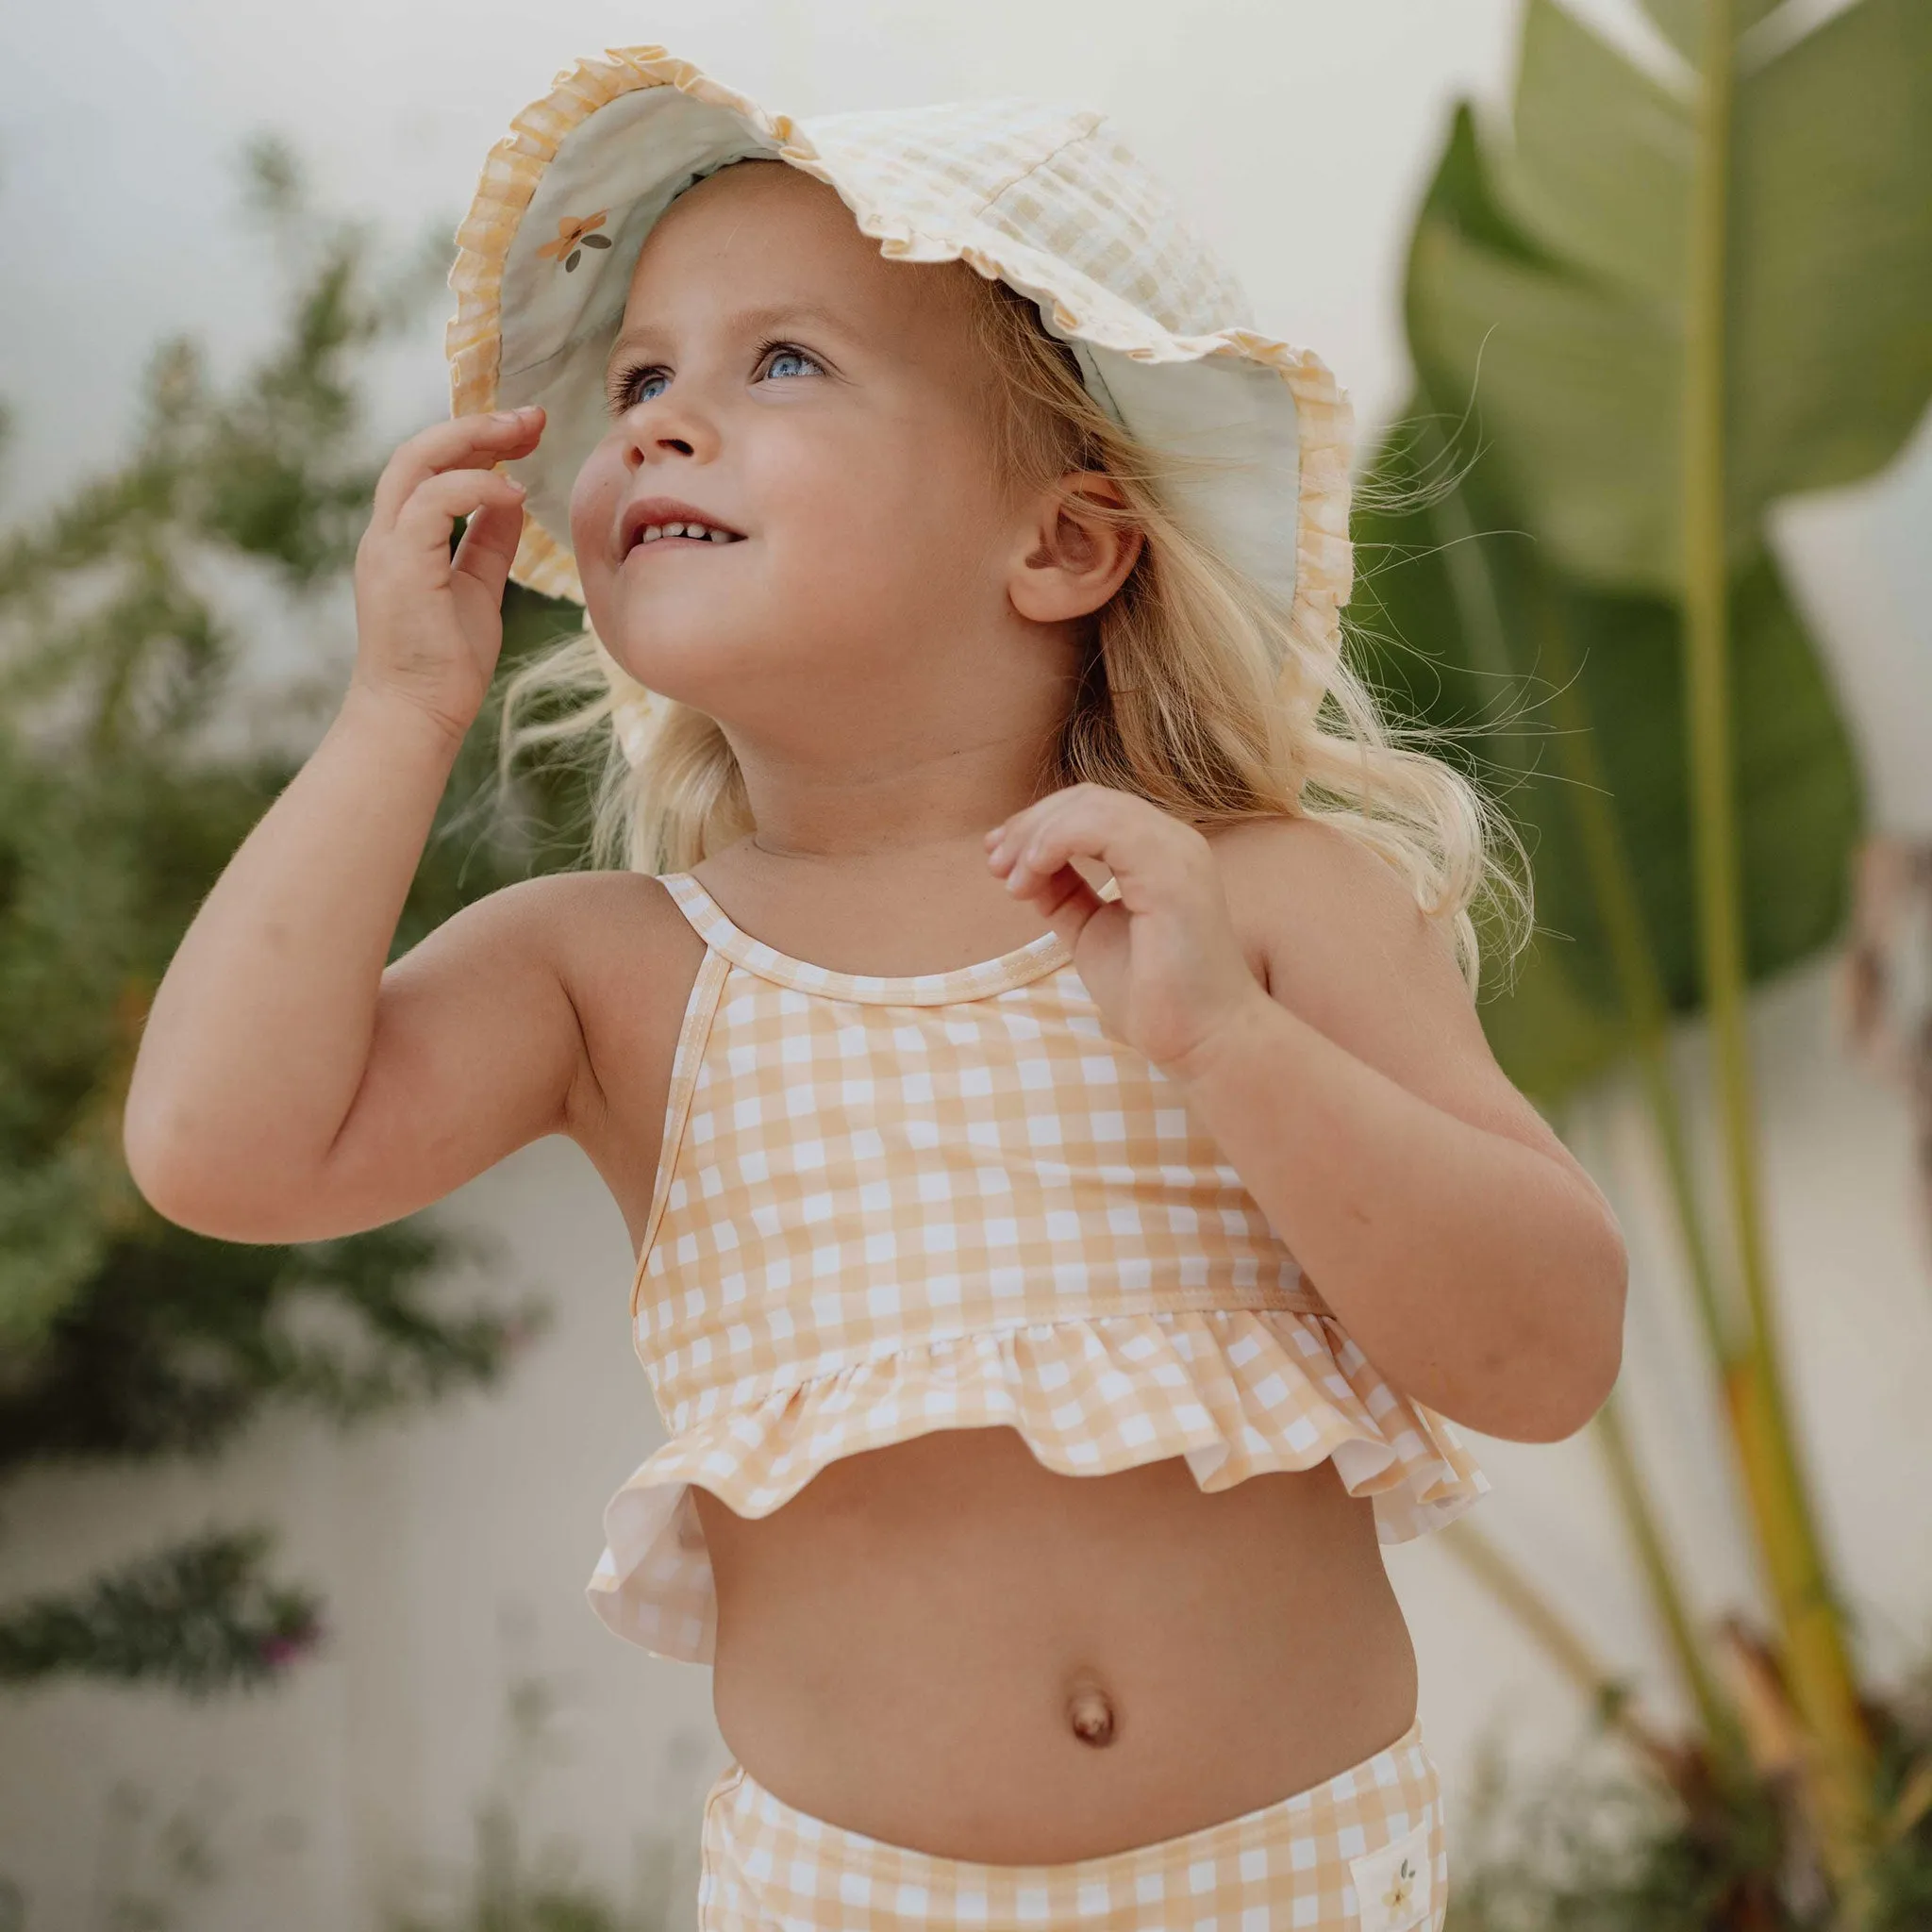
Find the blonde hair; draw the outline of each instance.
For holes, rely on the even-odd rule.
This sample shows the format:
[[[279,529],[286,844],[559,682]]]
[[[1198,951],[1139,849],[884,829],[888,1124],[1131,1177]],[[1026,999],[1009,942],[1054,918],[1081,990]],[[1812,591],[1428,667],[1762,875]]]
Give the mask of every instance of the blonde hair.
[[[993,370],[992,454],[998,473],[1017,490],[1041,489],[1072,470],[1104,472],[1121,490],[1120,506],[1085,498],[1082,508],[1142,532],[1142,550],[1120,591],[1090,619],[1089,647],[1071,708],[1043,757],[1035,796],[1082,780],[1132,792],[1202,830],[1256,818],[1301,817],[1327,822],[1378,854],[1401,874],[1424,912],[1446,926],[1472,997],[1480,984],[1480,945],[1473,909],[1502,912],[1512,959],[1531,929],[1527,860],[1519,878],[1491,848],[1523,849],[1508,820],[1448,762],[1396,739],[1427,741],[1449,734],[1420,724],[1395,731],[1345,658],[1177,521],[1166,506],[1162,484],[1200,463],[1154,451],[1127,434],[1092,400],[1069,348],[1046,332],[1032,300],[958,262],[946,264],[985,291],[974,311],[981,344]],[[722,729],[706,712],[648,691],[610,658],[586,620],[584,629],[520,669],[505,685],[497,757],[503,780],[523,750],[582,740],[606,724],[589,854],[591,864],[656,873],[685,870],[755,830],[741,773]],[[562,700],[562,713],[526,722],[525,711]]]

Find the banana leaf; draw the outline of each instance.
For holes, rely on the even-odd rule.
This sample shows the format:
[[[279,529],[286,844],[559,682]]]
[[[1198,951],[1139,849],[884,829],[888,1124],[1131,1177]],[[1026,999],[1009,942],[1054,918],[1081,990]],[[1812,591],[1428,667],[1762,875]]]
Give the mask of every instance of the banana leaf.
[[[1409,268],[1409,339],[1427,389],[1441,399],[1476,397],[1513,499],[1561,569],[1601,588],[1676,596],[1684,580],[1681,435],[1687,234],[1695,139],[1694,103],[1636,67],[1552,0],[1529,0],[1508,143],[1497,142],[1492,192],[1511,244],[1425,207]],[[1923,0],[1865,0],[1736,75],[1727,241],[1725,541],[1732,568],[1747,568],[1761,543],[1764,510],[1774,498],[1868,476],[1901,450],[1932,391],[1932,8]],[[1670,30],[1693,26],[1702,8],[1657,5],[1653,9]]]
[[[1863,812],[1857,767],[1826,675],[1764,544],[1765,512],[1774,498],[1867,476],[1908,440],[1932,389],[1932,8],[1920,0],[1862,0],[1824,24],[1749,0],[1653,6],[1654,17],[1696,68],[1684,86],[1641,71],[1551,0],[1528,0],[1510,140],[1481,142],[1465,109],[1416,225],[1406,296],[1418,402],[1378,456],[1387,558],[1410,560],[1369,575],[1377,684],[1436,723],[1479,722],[1532,848],[1541,922],[1561,942],[1537,951],[1485,1020],[1499,1058],[1524,1089],[1548,1101],[1634,1046],[1663,1145],[1793,1690],[1812,1747],[1804,1774],[1807,1816],[1848,1910],[1857,1899],[1871,1817],[1874,1744],[1786,1407],[1757,1172],[1742,989],[1836,936]],[[1708,1013],[1740,1297],[1726,1316],[1711,1271],[1660,1038],[1664,1013]],[[1446,426],[1470,405],[1474,440]]]
[[[1491,965],[1481,1008],[1492,1050],[1514,1083],[1552,1107],[1627,1052],[1631,1028],[1602,901],[1584,850],[1583,791],[1593,786],[1619,836],[1667,1009],[1688,1015],[1701,1005],[1684,708],[1683,626],[1676,600],[1642,590],[1607,590],[1552,565],[1553,541],[1536,536],[1507,473],[1501,436],[1486,448],[1424,390],[1377,449],[1356,521],[1362,576],[1355,603],[1357,660],[1400,715],[1479,738],[1482,759],[1450,750],[1513,816],[1533,857],[1538,933],[1507,979]],[[1842,927],[1865,805],[1856,755],[1828,675],[1771,556],[1759,547],[1734,578],[1731,600],[1736,776],[1749,977],[1766,979],[1810,957]],[[1438,236],[1524,275],[1547,274],[1545,254],[1492,191],[1467,107],[1458,110],[1417,233],[1418,266]],[[1426,501],[1432,470],[1463,472],[1452,494]],[[1487,428],[1488,364],[1477,400]]]

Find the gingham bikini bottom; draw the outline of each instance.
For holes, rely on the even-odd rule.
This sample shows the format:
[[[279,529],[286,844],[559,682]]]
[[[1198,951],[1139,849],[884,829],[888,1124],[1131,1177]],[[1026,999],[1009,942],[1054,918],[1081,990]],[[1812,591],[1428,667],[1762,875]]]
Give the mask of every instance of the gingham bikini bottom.
[[[1073,1927],[1091,1932],[1441,1932],[1447,1910],[1447,1857],[1438,1771],[1423,1744],[1419,1719],[1400,1739],[1317,1787],[1183,1835],[1114,1854],[1057,1865],[992,1865],[932,1856],[824,1823],[783,1802],[733,1761],[712,1786],[704,1807],[697,1932],[936,1932],[939,1927],[1001,1932]]]

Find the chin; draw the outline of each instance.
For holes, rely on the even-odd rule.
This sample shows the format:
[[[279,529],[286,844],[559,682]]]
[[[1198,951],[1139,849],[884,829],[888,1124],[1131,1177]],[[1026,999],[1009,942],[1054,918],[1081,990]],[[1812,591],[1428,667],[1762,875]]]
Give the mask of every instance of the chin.
[[[768,679],[778,665],[774,661],[786,635],[781,625],[749,626],[717,622],[716,613],[692,614],[650,609],[643,599],[627,605],[622,600],[605,608],[610,628],[592,612],[592,624],[606,648],[629,674],[659,695],[709,711],[735,688],[741,691],[746,678]]]

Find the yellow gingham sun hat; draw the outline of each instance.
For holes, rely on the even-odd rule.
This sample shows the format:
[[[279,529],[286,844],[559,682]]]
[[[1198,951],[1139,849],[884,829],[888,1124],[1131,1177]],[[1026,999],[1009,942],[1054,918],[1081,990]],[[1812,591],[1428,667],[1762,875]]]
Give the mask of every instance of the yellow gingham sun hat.
[[[1318,358],[1255,331],[1241,287],[1186,227],[1167,192],[1096,112],[1012,97],[794,119],[769,112],[657,45],[609,50],[563,73],[490,152],[448,279],[459,301],[445,334],[455,415],[541,403],[549,420],[539,450],[504,467],[526,485],[525,528],[510,575],[539,592],[583,601],[569,541],[569,498],[578,469],[608,427],[604,374],[642,240],[674,198],[716,170],[745,158],[778,158],[832,186],[886,258],[924,263],[960,259],[1034,300],[1049,333],[1073,347],[1091,394],[1119,425],[1155,449],[1237,461],[1172,486],[1171,512],[1292,610],[1306,638],[1334,653],[1352,573],[1348,524],[1351,408]],[[626,750],[646,693],[605,654]]]

